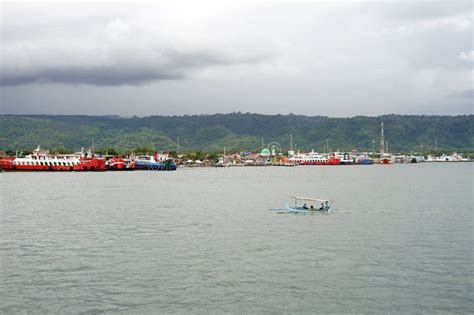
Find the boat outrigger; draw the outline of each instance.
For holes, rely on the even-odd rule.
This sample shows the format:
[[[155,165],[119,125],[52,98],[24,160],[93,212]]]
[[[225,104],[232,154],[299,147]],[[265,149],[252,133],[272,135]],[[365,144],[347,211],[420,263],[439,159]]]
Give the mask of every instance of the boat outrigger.
[[[293,205],[289,205],[287,201],[285,205],[287,207],[284,209],[271,209],[269,210],[279,211],[279,213],[307,213],[324,212],[328,212],[331,208],[332,204],[332,200],[322,199],[308,198],[304,197],[290,196],[294,201]]]

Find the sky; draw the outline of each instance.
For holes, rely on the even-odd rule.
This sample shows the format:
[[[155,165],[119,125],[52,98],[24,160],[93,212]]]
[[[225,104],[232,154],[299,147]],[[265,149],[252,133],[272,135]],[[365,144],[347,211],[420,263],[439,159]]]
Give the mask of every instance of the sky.
[[[428,114],[443,115],[472,114],[474,91],[473,3],[469,1],[404,1],[400,2],[384,1],[361,2],[237,1],[214,1],[104,2],[99,4],[63,2],[41,3],[1,2],[0,83],[0,114],[70,114],[140,116],[226,113],[236,111],[269,114],[295,114],[349,117],[358,115],[405,114]]]

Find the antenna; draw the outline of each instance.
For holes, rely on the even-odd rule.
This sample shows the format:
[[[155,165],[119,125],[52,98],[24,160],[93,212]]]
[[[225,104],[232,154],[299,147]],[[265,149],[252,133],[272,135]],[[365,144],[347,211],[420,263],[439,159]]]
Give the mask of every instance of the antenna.
[[[381,136],[380,143],[380,153],[381,155],[385,153],[385,147],[384,130],[384,125],[382,121],[381,126],[381,133],[380,138]]]

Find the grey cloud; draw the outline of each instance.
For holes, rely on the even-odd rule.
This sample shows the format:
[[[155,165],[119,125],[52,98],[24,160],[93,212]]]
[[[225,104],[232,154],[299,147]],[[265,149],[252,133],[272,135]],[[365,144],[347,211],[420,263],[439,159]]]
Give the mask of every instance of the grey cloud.
[[[441,17],[452,16],[469,13],[472,11],[472,1],[468,0],[454,0],[452,1],[414,1],[400,2],[382,1],[378,3],[373,3],[369,6],[381,16],[388,18],[399,20],[413,20],[411,21],[436,19]]]
[[[193,31],[193,25],[189,25],[183,31],[181,23],[173,21],[168,26],[182,33],[180,38],[168,35],[170,31],[154,20],[149,24],[143,22],[132,13],[128,15],[123,12],[124,18],[100,15],[88,18],[70,19],[52,17],[51,21],[32,15],[31,25],[22,25],[7,15],[2,27],[0,51],[0,86],[17,86],[32,83],[45,83],[84,84],[104,86],[125,85],[142,85],[153,81],[178,80],[188,77],[196,71],[214,67],[224,67],[258,63],[272,58],[271,49],[253,49],[247,41],[238,39],[234,41],[227,39],[224,32],[214,37],[200,30]],[[147,11],[146,18],[154,17]],[[21,19],[26,18],[20,14]]]
[[[0,113],[105,114],[135,115],[205,113],[243,111],[266,113],[289,112],[328,116],[369,115],[388,113],[447,114],[471,112],[472,84],[472,26],[472,4],[466,1],[434,3],[419,2],[339,3],[282,2],[261,4],[257,1],[217,10],[215,5],[197,3],[190,9],[168,5],[148,6],[144,4],[124,5],[106,5],[100,10],[93,4],[70,5],[66,4],[30,5],[22,11],[14,11],[9,4],[3,7],[0,55]]]
[[[122,85],[126,84],[135,85],[141,84],[155,80],[167,80],[178,79],[182,77],[180,74],[164,71],[136,67],[133,69],[123,69],[108,66],[110,67],[79,68],[67,67],[63,67],[59,69],[46,69],[32,73],[24,73],[20,75],[2,75],[0,79],[1,86],[12,86],[33,83],[47,83],[52,82],[70,84],[116,85]]]
[[[473,99],[474,101],[474,89],[467,89],[459,91],[453,93],[452,95],[457,98],[470,100],[472,102]]]
[[[211,52],[181,53],[174,51],[169,51],[159,56],[160,61],[156,64],[147,60],[140,60],[140,56],[133,56],[133,50],[129,56],[121,56],[120,60],[111,65],[99,65],[88,66],[69,64],[65,62],[58,65],[52,61],[50,65],[42,65],[38,68],[32,67],[18,71],[13,68],[4,70],[0,76],[0,85],[5,86],[12,86],[33,83],[46,83],[51,82],[69,84],[86,84],[110,86],[117,85],[140,85],[154,81],[167,80],[175,80],[184,78],[194,70],[200,69],[212,66],[228,66],[246,63],[257,63],[266,56],[252,56],[234,57],[222,56]]]

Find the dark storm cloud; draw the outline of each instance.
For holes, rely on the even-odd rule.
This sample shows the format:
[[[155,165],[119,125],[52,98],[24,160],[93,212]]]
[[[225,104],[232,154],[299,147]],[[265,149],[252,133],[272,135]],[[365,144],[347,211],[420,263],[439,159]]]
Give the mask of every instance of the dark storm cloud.
[[[110,67],[80,68],[69,68],[65,67],[58,69],[46,69],[33,73],[17,75],[9,75],[2,74],[0,81],[1,85],[8,86],[22,85],[32,83],[46,83],[53,82],[57,83],[74,84],[112,85],[125,85],[123,84],[137,85],[156,80],[165,80],[180,79],[182,75],[175,73],[171,73],[164,71],[154,71],[150,69],[134,68],[136,69],[121,69]]]
[[[17,86],[32,83],[45,83],[84,84],[104,86],[127,85],[140,85],[154,81],[177,80],[188,77],[193,72],[209,68],[253,64],[266,60],[272,55],[263,49],[253,49],[251,40],[232,39],[235,34],[229,34],[222,30],[204,31],[199,28],[200,21],[169,19],[178,12],[166,13],[151,13],[146,10],[128,12],[129,7],[121,8],[116,17],[113,12],[103,10],[96,16],[89,12],[87,5],[78,6],[78,10],[67,10],[68,7],[60,6],[66,15],[51,15],[50,11],[38,15],[26,8],[12,5],[8,8],[12,13],[3,16],[0,53],[0,85],[5,86]],[[26,22],[28,16],[32,18]]]
[[[189,72],[194,70],[212,66],[236,65],[234,64],[258,62],[259,58],[263,58],[263,56],[256,56],[238,59],[232,59],[209,52],[195,53],[187,53],[169,52],[165,55],[161,54],[158,59],[157,64],[140,59],[135,56],[128,58],[122,58],[123,60],[112,65],[96,65],[92,66],[84,65],[55,64],[52,59],[50,66],[44,64],[37,68],[33,67],[20,71],[13,69],[5,69],[0,76],[0,84],[4,86],[12,86],[33,83],[42,83],[89,84],[103,86],[126,85],[138,85],[161,80],[175,80],[185,78]]]

